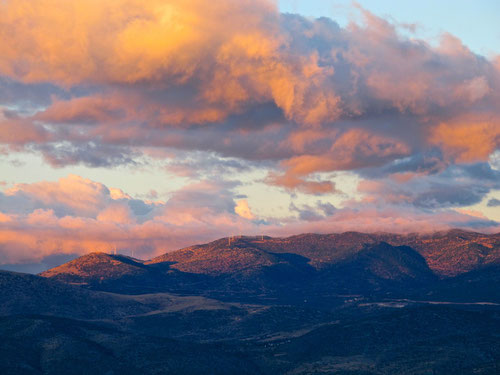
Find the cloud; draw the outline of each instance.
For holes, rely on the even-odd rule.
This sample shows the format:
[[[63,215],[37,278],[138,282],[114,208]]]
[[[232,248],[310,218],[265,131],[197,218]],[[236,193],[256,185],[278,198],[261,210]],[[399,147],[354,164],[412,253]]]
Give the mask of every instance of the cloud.
[[[50,209],[57,213],[58,216],[70,215],[81,216],[93,216],[98,212],[99,208],[103,206],[111,200],[109,190],[103,185],[81,177],[76,175],[70,175],[65,178],[61,178],[58,182],[45,181],[29,184],[17,184],[0,195],[2,202],[2,211],[7,212],[20,212],[27,213],[39,209]]]
[[[493,118],[485,118],[482,116],[477,116],[468,120],[464,119],[459,119],[450,123],[442,123],[435,127],[430,135],[432,143],[440,145],[446,156],[459,162],[469,162],[485,160],[500,146],[500,116]]]
[[[475,163],[457,166],[452,165],[438,172],[433,170],[420,172],[396,172],[387,177],[379,176],[375,179],[365,179],[360,181],[358,185],[358,191],[363,194],[363,201],[381,204],[404,204],[431,210],[441,208],[462,207],[479,203],[487,196],[489,192],[500,188],[500,172],[491,168],[488,163]]]
[[[5,96],[13,108],[32,107],[32,112],[14,109],[0,121],[0,141],[12,148],[34,150],[41,153],[51,165],[60,166],[82,163],[94,167],[135,163],[147,149],[168,147],[185,152],[210,152],[226,158],[266,161],[276,173],[267,180],[271,183],[312,193],[335,191],[327,181],[313,181],[312,175],[323,170],[354,170],[379,167],[404,157],[426,154],[438,148],[450,163],[484,161],[499,147],[498,112],[500,73],[498,63],[474,54],[455,37],[444,33],[438,46],[432,46],[424,40],[406,38],[397,31],[399,27],[358,7],[364,21],[342,28],[329,18],[309,19],[297,15],[279,14],[274,1],[223,1],[211,4],[203,0],[141,3],[137,0],[121,0],[108,3],[93,1],[76,4],[55,0],[16,1],[8,0],[1,3],[0,35],[10,35],[0,40],[3,56],[0,65],[0,86],[13,94]],[[31,88],[37,94],[32,97],[19,95]]]
[[[18,114],[14,112],[5,110],[0,107],[0,143],[10,145],[15,150],[28,143],[33,143],[42,144],[51,140],[51,136],[46,130],[30,121],[18,116]]]
[[[235,158],[222,158],[213,153],[206,153],[198,152],[184,153],[178,152],[175,157],[170,160],[165,167],[167,171],[181,177],[198,178],[198,179],[220,177],[225,175],[230,176],[238,173],[251,171],[252,167],[252,164]]]
[[[122,146],[118,146],[91,141],[78,143],[76,142],[71,143],[66,141],[62,142],[52,143],[35,146],[31,149],[38,151],[42,154],[45,161],[53,167],[62,167],[70,164],[82,164],[91,167],[113,167],[121,165],[132,165],[137,164],[136,158],[141,154]]]
[[[235,213],[244,218],[251,220],[255,219],[255,215],[252,212],[246,199],[241,199],[236,202]]]
[[[500,200],[495,198],[493,198],[489,200],[487,204],[488,207],[496,207],[500,206]]]
[[[497,232],[499,227],[497,222],[476,217],[466,213],[445,210],[437,212],[431,212],[410,206],[392,205],[379,206],[368,204],[363,204],[355,208],[347,207],[337,210],[333,215],[321,218],[310,216],[308,221],[291,221],[287,225],[274,229],[273,233],[279,235],[291,235],[299,233],[335,233],[354,230],[361,232],[377,232],[381,231],[393,233],[430,232],[455,228],[474,229],[486,232]]]
[[[82,97],[69,100],[56,100],[51,103],[50,107],[43,111],[36,114],[34,119],[48,123],[77,124],[91,124],[117,122],[123,119],[126,115],[127,107],[122,106],[125,104],[116,97],[89,96],[91,97]]]
[[[96,219],[103,222],[109,222],[125,224],[129,224],[133,223],[134,219],[132,217],[131,211],[129,207],[124,205],[118,204],[114,204],[116,205],[111,205],[106,208],[99,213]]]
[[[330,181],[316,181],[306,180],[291,173],[286,173],[283,175],[279,175],[275,173],[271,172],[264,181],[269,184],[285,188],[289,190],[298,190],[305,193],[318,195],[321,194],[330,194],[336,192],[335,183]]]

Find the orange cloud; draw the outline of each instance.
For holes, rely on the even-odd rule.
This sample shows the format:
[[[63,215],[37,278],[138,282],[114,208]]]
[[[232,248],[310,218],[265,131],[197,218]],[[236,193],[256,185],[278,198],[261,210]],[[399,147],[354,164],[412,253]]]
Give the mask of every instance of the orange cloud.
[[[266,1],[220,1],[215,4],[200,0],[188,1],[182,0],[168,1],[154,0],[147,3],[136,0],[124,0],[105,2],[94,0],[76,3],[57,0],[17,1],[3,1],[0,5],[0,47],[3,52],[0,69],[5,74],[27,82],[46,81],[61,81],[70,85],[84,81],[101,81],[130,82],[155,79],[160,75],[168,75],[179,82],[190,77],[198,64],[215,46],[223,42],[227,35],[233,35],[243,24],[247,30],[258,28],[264,14],[273,13],[272,5]],[[219,19],[225,19],[224,30],[219,23]]]
[[[100,212],[97,216],[97,220],[99,221],[117,223],[125,224],[127,223],[131,223],[134,221],[131,214],[130,209],[128,206],[118,204],[114,204],[109,206]]]
[[[321,194],[336,193],[335,183],[330,181],[313,181],[298,177],[290,173],[286,173],[283,175],[276,174],[271,172],[265,180],[268,184],[279,186],[291,190],[298,190],[305,193],[310,194]]]
[[[166,123],[181,123],[187,119],[193,123],[215,122],[224,119],[228,113],[237,113],[250,103],[272,101],[283,110],[287,118],[308,124],[316,124],[337,119],[340,113],[340,97],[324,81],[335,72],[332,68],[321,66],[316,51],[294,56],[283,51],[289,41],[279,28],[279,15],[274,2],[265,0],[241,1],[223,0],[212,3],[202,0],[187,1],[181,0],[169,1],[155,0],[145,3],[138,0],[124,0],[105,2],[93,0],[77,3],[55,0],[8,0],[0,4],[0,40],[1,57],[0,73],[25,82],[56,82],[68,86],[88,83],[138,85],[145,83],[155,88],[194,84],[197,88],[194,100],[197,104],[182,111],[182,106],[170,107],[159,116]],[[72,103],[56,103],[42,118],[60,120],[66,117],[107,118],[117,105],[109,100],[91,103],[86,98]]]
[[[380,197],[383,197],[383,204],[392,204],[411,203],[412,197],[405,191],[396,191],[382,181],[368,180],[363,180],[358,183],[357,191],[363,194],[362,202],[369,203],[380,203]]]
[[[361,129],[351,129],[339,135],[335,130],[332,135],[325,132],[309,131],[302,133],[292,133],[290,140],[291,145],[302,150],[306,144],[320,139],[320,134],[323,134],[323,139],[331,142],[330,148],[320,155],[314,155],[306,154],[295,156],[281,162],[281,166],[285,169],[285,174],[270,173],[267,179],[268,183],[290,189],[296,189],[315,194],[322,194],[335,192],[335,185],[329,181],[307,181],[306,177],[316,173],[346,170],[382,164],[389,160],[410,154],[410,149],[406,144],[395,139],[374,134],[369,131]],[[327,139],[333,135],[332,140]]]
[[[39,202],[48,207],[61,205],[76,211],[81,215],[92,215],[98,212],[99,208],[109,195],[109,190],[102,184],[81,177],[77,175],[68,175],[67,177],[59,179],[57,182],[45,181],[29,184],[17,184],[13,187],[4,191],[7,196],[21,195]]]
[[[245,199],[241,199],[236,202],[236,205],[234,210],[236,214],[246,219],[251,220],[255,219],[255,217],[250,208],[247,200]]]
[[[430,142],[441,147],[449,159],[459,162],[471,162],[483,160],[487,160],[490,154],[494,152],[500,145],[500,118],[490,118],[483,116],[476,118],[472,116],[468,116],[448,122],[443,122],[431,130],[429,137]]]
[[[114,97],[90,96],[92,97],[82,97],[64,101],[60,100],[56,100],[46,109],[37,113],[34,117],[37,120],[52,123],[89,123],[110,122],[117,121],[124,117],[126,112],[130,110],[130,103],[125,103],[122,98]]]
[[[240,201],[237,205],[238,214],[231,212],[235,203],[229,193],[220,187],[208,182],[195,184],[174,193],[168,202],[157,202],[149,203],[135,199],[119,189],[109,189],[102,184],[75,175],[71,175],[56,182],[45,181],[29,184],[19,184],[0,196],[2,204],[0,208],[0,263],[35,261],[54,253],[79,254],[95,251],[108,251],[116,246],[119,251],[130,253],[132,249],[136,255],[149,256],[180,247],[190,245],[194,242],[210,240],[215,236],[223,236],[229,233],[250,232],[254,225],[249,221],[252,215],[249,207]],[[31,205],[19,206],[20,198]],[[133,208],[138,206],[140,210],[136,212]]]
[[[33,142],[40,143],[46,142],[51,140],[50,134],[44,129],[22,118],[17,117],[11,118],[4,115],[2,108],[0,108],[0,144],[7,144],[15,147]]]
[[[323,130],[305,129],[307,130],[300,130],[290,133],[289,138],[288,136],[288,141],[293,150],[297,152],[305,152],[307,147],[308,148],[316,142],[324,139],[325,135],[325,131]]]
[[[476,210],[466,209],[456,209],[457,212],[467,215],[480,218],[483,219],[487,219],[487,217],[481,212]]]

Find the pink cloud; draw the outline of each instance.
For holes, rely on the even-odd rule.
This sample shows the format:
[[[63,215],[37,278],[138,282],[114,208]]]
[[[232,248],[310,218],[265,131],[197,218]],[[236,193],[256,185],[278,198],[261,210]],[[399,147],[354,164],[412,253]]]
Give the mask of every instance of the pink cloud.
[[[113,204],[115,205],[110,205],[99,213],[97,216],[97,221],[108,222],[119,223],[124,224],[128,224],[133,223],[134,220],[132,216],[131,211],[129,207],[121,204]]]
[[[430,142],[440,146],[443,150],[446,156],[453,161],[462,162],[469,162],[485,160],[500,146],[500,116],[494,117],[490,116],[469,114],[446,122],[442,122],[432,130],[429,136]]]
[[[68,175],[66,178],[62,178],[55,182],[49,181],[45,181],[29,184],[17,184],[4,192],[8,196],[18,196],[28,200],[34,201],[41,207],[64,207],[79,216],[92,216],[99,212],[99,208],[106,204],[112,199],[108,188],[102,184],[81,177],[77,175]]]

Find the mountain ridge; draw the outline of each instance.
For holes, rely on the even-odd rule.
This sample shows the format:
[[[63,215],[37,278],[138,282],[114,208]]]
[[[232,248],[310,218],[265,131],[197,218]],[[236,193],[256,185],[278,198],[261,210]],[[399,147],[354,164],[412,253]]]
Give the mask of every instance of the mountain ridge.
[[[258,236],[240,236],[221,239],[168,252],[152,259],[143,261],[125,256],[100,253],[90,253],[60,266],[43,272],[41,276],[73,284],[81,284],[96,290],[124,293],[151,293],[155,292],[192,293],[217,298],[223,296],[228,298],[258,296],[299,299],[307,295],[364,294],[404,294],[406,290],[425,287],[442,279],[452,278],[500,263],[500,234],[489,235],[459,230],[426,234],[407,234],[345,232],[334,234],[304,234],[281,238]]]
[[[306,233],[287,237],[241,236],[221,238],[208,243],[195,245],[168,252],[148,260],[141,260],[121,255],[115,255],[104,253],[90,253],[76,259],[80,259],[89,255],[106,258],[110,262],[121,262],[123,267],[127,262],[138,270],[147,265],[158,263],[171,262],[174,267],[184,271],[189,269],[188,265],[194,266],[201,261],[206,261],[222,255],[232,262],[228,264],[221,264],[221,269],[212,270],[217,273],[223,273],[229,269],[242,269],[247,267],[236,259],[255,265],[269,265],[277,261],[272,253],[291,253],[307,257],[311,265],[317,268],[342,260],[362,250],[365,245],[386,242],[393,246],[408,246],[413,248],[423,256],[433,271],[443,276],[452,276],[475,269],[479,266],[497,262],[500,258],[500,233],[486,234],[456,229],[452,230],[421,234],[413,233],[403,235],[385,232],[369,233],[349,232],[326,234]],[[51,276],[60,271],[72,273],[69,269],[75,262],[71,261],[41,273],[45,276]],[[467,259],[454,259],[452,255],[459,255],[469,250]],[[446,241],[447,248],[442,247]],[[204,252],[204,256],[200,256],[200,252]],[[183,262],[182,266],[176,264]],[[77,266],[82,269],[82,265]]]

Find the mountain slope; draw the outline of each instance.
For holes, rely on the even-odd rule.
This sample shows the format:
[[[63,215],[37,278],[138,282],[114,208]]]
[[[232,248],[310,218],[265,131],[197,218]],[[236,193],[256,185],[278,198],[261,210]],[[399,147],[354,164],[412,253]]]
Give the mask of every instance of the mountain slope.
[[[425,299],[436,301],[478,302],[487,302],[500,303],[500,265],[494,264],[479,269],[464,273],[452,278],[447,278],[431,285],[427,291],[422,291],[420,295],[425,295]]]
[[[489,235],[480,233],[460,230],[452,230],[444,232],[437,232],[432,234],[420,235],[409,235],[405,237],[395,239],[394,244],[404,244],[413,248],[420,252],[434,272],[444,277],[454,276],[490,265],[495,264],[500,264],[500,233],[493,234]]]
[[[438,279],[429,268],[423,257],[414,250],[405,246],[394,247],[384,242],[376,245],[367,245],[361,250],[350,257],[321,270],[315,283],[315,290],[327,289],[335,290],[339,293],[353,294],[371,294],[375,292],[404,292],[411,288],[427,285]]]
[[[140,335],[130,332],[123,332],[115,329],[112,325],[92,322],[86,322],[63,318],[42,316],[13,316],[0,318],[0,373],[5,374],[132,374],[196,374],[205,373],[228,374],[254,374],[259,372],[250,359],[233,346],[221,344],[204,344],[184,342],[171,339]]]
[[[144,276],[148,271],[140,261],[121,255],[113,255],[105,253],[96,253],[98,252],[85,255],[62,265],[41,273],[41,276],[53,278],[62,281],[70,283],[95,283],[105,280],[116,279],[120,279],[127,277]]]
[[[248,242],[237,239],[231,242],[227,239],[222,239],[203,245],[194,246],[167,253],[144,263],[147,264],[170,263],[172,269],[176,269],[183,272],[213,275],[219,275],[228,274],[236,272],[248,271],[262,267],[275,265],[281,262],[281,260],[269,252],[262,250]]]
[[[497,374],[500,367],[500,319],[497,311],[470,311],[440,306],[419,306],[385,312],[342,321],[337,324],[325,325],[295,339],[288,340],[270,348],[271,354],[281,354],[280,358],[284,364],[288,365],[290,374],[313,373],[365,374],[463,374]]]
[[[199,245],[165,254],[148,262],[152,263],[164,261],[183,263],[183,265],[173,266],[178,268],[185,267],[188,259],[193,260],[201,255],[202,261],[198,265],[206,267],[208,263],[206,256],[212,250],[221,250],[223,246],[227,248],[250,249],[264,251],[271,254],[286,253],[296,254],[308,259],[310,265],[318,269],[334,264],[347,258],[360,251],[367,245],[385,242],[395,246],[408,246],[418,251],[425,259],[429,266],[435,273],[444,277],[455,276],[462,273],[500,262],[500,233],[491,235],[455,229],[449,231],[437,232],[429,234],[411,234],[405,235],[386,233],[370,233],[348,232],[333,234],[303,234],[284,238],[258,237],[251,237],[243,236],[232,241],[230,247],[228,239],[221,239],[205,245]]]
[[[455,276],[459,274],[480,268],[486,265],[500,262],[500,233],[491,235],[455,229],[453,230],[428,234],[410,234],[406,235],[386,233],[370,233],[348,232],[333,234],[305,234],[284,238],[270,238],[264,241],[257,240],[249,240],[253,243],[258,243],[258,247],[264,250],[276,252],[289,252],[301,255],[310,259],[310,264],[317,268],[327,266],[360,251],[365,245],[386,242],[394,246],[408,246],[418,251],[425,259],[429,266],[435,273],[444,277]]]
[[[120,293],[124,292],[132,294],[135,293],[147,293],[162,290],[161,286],[165,284],[165,275],[156,268],[144,265],[142,261],[121,255],[114,255],[103,253],[90,253],[57,267],[53,268],[41,273],[40,276],[57,280],[62,282],[86,286],[92,289]]]
[[[131,314],[145,313],[152,308],[138,302],[115,297],[109,294],[91,291],[86,289],[38,276],[4,271],[0,271],[0,315],[25,314],[41,314],[90,319],[109,319]]]

